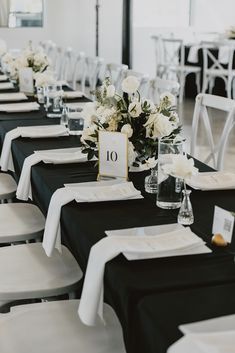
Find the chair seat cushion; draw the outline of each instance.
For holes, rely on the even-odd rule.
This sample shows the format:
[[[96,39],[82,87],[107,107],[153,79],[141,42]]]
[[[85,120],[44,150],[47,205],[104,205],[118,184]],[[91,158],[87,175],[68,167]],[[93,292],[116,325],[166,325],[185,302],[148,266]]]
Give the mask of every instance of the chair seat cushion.
[[[35,205],[26,203],[10,203],[6,204],[0,204],[0,243],[6,243],[21,241],[38,238],[38,237],[42,236],[45,224],[45,219],[43,215],[39,209]]]
[[[16,188],[17,190],[17,185],[14,179],[8,174],[4,173],[0,173],[0,200],[13,198],[15,196]]]
[[[42,303],[19,306],[11,309],[13,310],[8,314],[3,314],[0,317],[1,330],[0,331],[0,349],[1,353],[11,353],[15,352],[20,353],[83,353],[125,353],[121,327],[113,310],[108,305],[104,305],[104,313],[107,325],[99,324],[94,327],[88,327],[82,324],[78,316],[77,311],[79,304],[79,300],[70,300],[68,301],[62,301]]]
[[[56,249],[51,257],[47,257],[41,243],[33,243],[31,244],[27,244],[4,247],[0,248],[0,300],[11,300],[37,298],[59,295],[69,292],[75,288],[82,275],[80,268],[75,259],[67,248],[63,246],[61,255]]]

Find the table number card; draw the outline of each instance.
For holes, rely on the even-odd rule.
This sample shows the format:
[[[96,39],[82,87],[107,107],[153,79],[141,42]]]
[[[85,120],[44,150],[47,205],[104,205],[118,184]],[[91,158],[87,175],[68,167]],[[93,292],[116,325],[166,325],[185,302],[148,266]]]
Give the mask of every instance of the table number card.
[[[228,211],[221,208],[217,206],[215,206],[214,212],[214,216],[212,233],[215,234],[221,234],[225,240],[229,243],[231,243],[233,234],[234,226],[234,220],[235,216],[234,213]]]
[[[19,70],[19,81],[20,91],[25,93],[28,94],[33,94],[34,92],[33,75],[33,73],[32,68],[24,68]]]
[[[128,179],[128,140],[127,135],[119,132],[114,132],[100,131],[99,134],[99,176],[123,178]]]

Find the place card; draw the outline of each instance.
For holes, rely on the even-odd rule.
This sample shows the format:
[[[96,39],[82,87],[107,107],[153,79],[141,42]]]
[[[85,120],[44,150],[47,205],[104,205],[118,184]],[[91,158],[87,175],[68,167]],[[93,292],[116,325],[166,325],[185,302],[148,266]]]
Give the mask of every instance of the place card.
[[[33,74],[32,68],[23,68],[19,70],[19,83],[20,91],[30,95],[34,94]]]
[[[99,131],[99,177],[112,177],[128,179],[128,142],[127,135],[119,132]]]
[[[231,243],[233,234],[234,226],[234,220],[235,214],[232,212],[223,209],[215,205],[212,232],[214,234],[221,234],[223,237],[226,242]]]

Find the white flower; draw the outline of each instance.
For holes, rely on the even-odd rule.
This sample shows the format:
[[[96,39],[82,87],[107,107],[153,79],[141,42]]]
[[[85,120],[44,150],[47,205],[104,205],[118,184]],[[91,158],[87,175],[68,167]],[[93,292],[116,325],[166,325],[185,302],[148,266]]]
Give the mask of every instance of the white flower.
[[[157,114],[151,114],[148,120],[145,124],[146,130],[146,137],[152,138],[155,139],[163,137],[168,136],[172,133],[175,128],[175,124],[171,122],[168,117],[160,113],[155,113]]]
[[[122,88],[123,92],[130,94],[131,94],[135,93],[138,89],[140,84],[139,80],[134,76],[129,76],[123,80],[122,84]]]
[[[42,73],[38,72],[34,74],[35,83],[36,87],[44,87],[48,85],[53,84],[56,82],[55,78],[53,76],[53,72],[48,70]]]
[[[176,99],[174,95],[169,92],[165,92],[160,95],[160,100],[163,101],[163,100],[167,102],[168,102],[168,106],[172,106],[176,105]]]
[[[135,160],[138,155],[135,151],[134,148],[133,144],[128,139],[128,165],[131,166],[133,165],[131,164],[133,164]]]
[[[106,87],[107,93],[107,97],[110,98],[114,97],[115,93],[115,86],[113,85],[109,85]]]
[[[84,106],[82,113],[84,120],[84,126],[87,127],[94,123],[93,122],[97,120],[96,110],[97,106],[97,102],[88,102],[90,103],[86,103]]]
[[[107,131],[113,131],[113,132],[117,131],[118,122],[116,116],[114,116],[108,121],[109,127],[108,125]]]
[[[81,142],[84,144],[86,144],[86,140],[94,142],[95,142],[98,140],[94,137],[90,135],[92,135],[96,133],[97,127],[96,125],[93,125],[84,129],[82,134],[81,137]]]
[[[142,105],[145,105],[147,109],[148,110],[152,113],[154,113],[156,109],[156,105],[149,99],[143,99],[142,101]]]
[[[43,68],[47,66],[48,64],[48,63],[47,59],[45,55],[41,53],[38,53],[34,55],[34,65],[38,67]]]
[[[190,178],[192,175],[196,175],[198,173],[198,169],[194,167],[194,161],[192,158],[188,159],[186,155],[173,155],[172,153],[171,157],[171,161],[172,163],[161,166],[165,174],[174,176],[175,177],[185,180],[186,178]]]
[[[128,111],[130,115],[130,116],[134,118],[139,117],[139,116],[142,112],[141,103],[139,102],[131,102],[129,106]]]
[[[121,129],[121,133],[122,133],[126,134],[129,139],[133,134],[133,130],[130,124],[125,124]]]
[[[178,112],[172,111],[170,115],[170,120],[173,122],[177,125],[179,124],[179,117],[177,113]]]
[[[156,160],[155,157],[151,157],[153,158],[147,158],[149,159],[145,160],[144,166],[145,164],[145,170],[151,169],[155,168],[158,162],[157,158]]]

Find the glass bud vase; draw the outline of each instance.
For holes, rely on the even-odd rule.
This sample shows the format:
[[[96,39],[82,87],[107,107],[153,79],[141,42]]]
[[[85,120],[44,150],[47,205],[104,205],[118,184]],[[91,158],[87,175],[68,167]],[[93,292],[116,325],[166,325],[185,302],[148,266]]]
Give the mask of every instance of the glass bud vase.
[[[194,218],[193,211],[190,199],[191,190],[184,190],[182,191],[183,195],[183,199],[180,210],[179,209],[178,219],[178,223],[182,225],[190,225],[194,223]]]
[[[157,202],[157,206],[163,209],[176,209],[181,207],[182,193],[182,180],[178,178],[174,177],[170,175],[165,172],[165,167],[172,164],[174,159],[175,155],[183,154],[184,148],[184,140],[176,141],[173,139],[165,139],[159,141],[158,150],[158,183]]]
[[[146,177],[145,180],[145,191],[148,193],[157,194],[158,185],[157,170],[156,168],[152,168],[151,170],[151,174]]]

